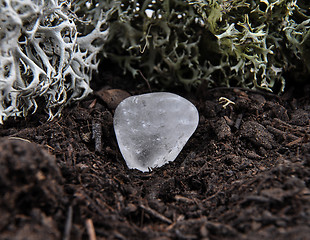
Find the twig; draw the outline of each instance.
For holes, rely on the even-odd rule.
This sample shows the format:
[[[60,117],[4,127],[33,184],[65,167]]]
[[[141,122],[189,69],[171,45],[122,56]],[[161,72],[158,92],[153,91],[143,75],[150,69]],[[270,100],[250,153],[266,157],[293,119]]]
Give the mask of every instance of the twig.
[[[94,99],[90,104],[88,107],[90,108],[88,109],[91,109],[95,107],[97,100],[98,99]]]
[[[243,115],[241,112],[240,115],[239,113],[235,122],[235,125],[234,125],[236,129],[239,129],[241,123],[242,117],[243,119]]]
[[[216,88],[207,89],[206,92],[221,91],[221,90],[226,91],[231,91],[238,90],[246,92],[250,92],[255,94],[261,94],[269,97],[273,97],[279,99],[280,99],[280,96],[273,93],[264,91],[265,90],[254,89],[250,89],[242,87],[214,87]]]
[[[140,70],[137,70],[138,74],[139,73],[146,83],[150,92],[152,92],[152,90],[148,80],[147,80],[143,74]]]
[[[52,150],[55,151],[55,149],[47,144],[43,145],[47,147],[47,148]]]
[[[92,138],[94,139],[95,143],[95,151],[99,153],[101,152],[102,148],[102,140],[101,142],[102,137],[102,133],[101,124],[97,122],[94,119],[92,122],[92,130],[93,134]]]
[[[306,128],[306,131],[310,130],[309,127],[309,125],[305,127],[301,126],[295,125],[290,124],[280,119],[276,118],[273,119],[273,120],[277,125],[280,124],[286,127],[291,128],[294,130],[295,130],[299,131],[304,132]]]
[[[284,140],[288,139],[289,140],[293,140],[293,141],[299,138],[293,134],[288,133],[279,129],[275,128],[271,126],[267,126],[267,130],[272,133],[272,134],[282,138]]]
[[[294,145],[298,144],[302,142],[304,138],[302,137],[299,138],[286,144],[287,147],[290,147]]]
[[[195,201],[191,199],[180,195],[176,195],[175,198],[178,202],[179,201],[184,202],[189,204],[194,202]]]
[[[140,204],[139,207],[146,211],[148,213],[152,215],[162,221],[169,224],[172,224],[172,221],[158,212],[154,210],[149,207],[145,206],[142,204]]]
[[[87,233],[88,231],[89,240],[96,240],[96,236],[94,227],[92,219],[87,219],[85,223],[86,225]]]
[[[68,209],[67,217],[66,221],[64,234],[63,239],[64,240],[70,240],[70,236],[72,225],[72,214],[73,216],[72,206],[70,205]]]
[[[30,140],[19,137],[16,137],[12,136],[7,139],[12,140],[19,140],[31,143],[31,141]]]

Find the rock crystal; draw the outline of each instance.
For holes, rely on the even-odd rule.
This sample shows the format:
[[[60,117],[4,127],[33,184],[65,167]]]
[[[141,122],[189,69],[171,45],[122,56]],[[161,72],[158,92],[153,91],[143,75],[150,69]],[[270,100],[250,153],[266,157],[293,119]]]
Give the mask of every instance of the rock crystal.
[[[198,126],[199,115],[195,106],[187,100],[175,94],[164,92],[158,92],[128,97],[119,104],[115,111],[114,120],[114,128],[118,144],[121,152],[129,168],[136,169],[146,172],[153,168],[161,166],[171,161],[174,161],[186,143]]]

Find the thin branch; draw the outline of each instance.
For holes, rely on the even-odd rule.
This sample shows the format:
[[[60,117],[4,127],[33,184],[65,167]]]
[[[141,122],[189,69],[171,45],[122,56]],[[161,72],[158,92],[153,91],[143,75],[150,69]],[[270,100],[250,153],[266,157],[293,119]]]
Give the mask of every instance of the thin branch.
[[[96,240],[96,236],[94,227],[92,219],[87,219],[85,223],[86,225],[87,233],[88,231],[89,240]]]

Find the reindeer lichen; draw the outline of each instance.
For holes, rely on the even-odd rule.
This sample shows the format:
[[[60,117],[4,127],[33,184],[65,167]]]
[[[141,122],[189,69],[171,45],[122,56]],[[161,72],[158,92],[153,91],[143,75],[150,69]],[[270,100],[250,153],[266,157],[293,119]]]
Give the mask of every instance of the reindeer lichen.
[[[79,35],[75,22],[75,16],[70,10],[70,2],[53,0],[0,0],[0,17],[0,122],[11,116],[25,116],[30,110],[36,112],[38,99],[43,98],[45,103],[45,109],[48,113],[51,120],[63,107],[74,100],[78,100],[88,95],[91,91],[89,84],[92,71],[97,70],[97,62],[96,55],[99,51],[100,46],[93,46],[93,41],[99,38],[104,40],[108,32],[95,29],[87,35]]]
[[[135,0],[125,1],[108,2],[114,9],[109,19],[110,32],[105,51],[108,57],[118,63],[124,71],[129,71],[136,77],[140,71],[151,81],[159,83],[162,87],[174,84],[183,85],[188,89],[204,82],[206,87],[219,86],[238,86],[263,89],[276,92],[283,92],[286,83],[282,73],[299,64],[305,64],[309,66],[309,53],[309,7],[306,3],[298,5],[301,1],[291,0],[171,0],[164,1],[156,0],[149,0],[143,1]],[[296,20],[297,14],[302,15],[302,19]],[[292,51],[297,58],[292,59]]]

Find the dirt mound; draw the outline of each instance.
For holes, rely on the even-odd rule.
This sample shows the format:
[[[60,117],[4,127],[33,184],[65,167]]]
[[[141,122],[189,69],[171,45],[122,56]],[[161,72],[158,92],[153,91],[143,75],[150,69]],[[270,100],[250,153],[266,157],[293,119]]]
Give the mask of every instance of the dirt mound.
[[[0,229],[7,229],[1,237],[3,239],[24,239],[28,236],[32,239],[53,239],[60,238],[61,235],[58,229],[55,216],[62,214],[64,205],[67,204],[67,198],[64,193],[63,188],[63,180],[61,173],[54,156],[53,156],[36,144],[12,138],[0,138],[0,208],[1,214],[0,225]]]
[[[0,224],[0,239],[20,239],[26,235],[31,239],[84,239],[131,239],[305,239],[310,235],[310,95],[297,99],[292,96],[279,97],[275,95],[234,88],[220,88],[197,93],[194,97],[179,91],[179,93],[197,105],[200,115],[200,122],[198,128],[176,160],[149,173],[144,173],[128,169],[119,151],[113,131],[113,119],[114,107],[98,93],[79,103],[64,110],[63,115],[51,122],[46,122],[44,114],[32,116],[26,120],[9,120],[0,130],[1,141],[0,148],[0,203],[1,217]],[[222,96],[233,102],[225,106],[218,101]],[[132,90],[132,94],[142,93],[142,90]],[[118,102],[117,95],[113,95],[113,101]],[[21,139],[13,141],[7,138]]]

